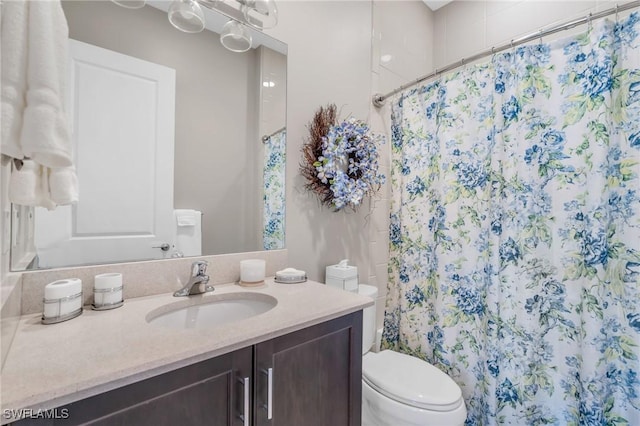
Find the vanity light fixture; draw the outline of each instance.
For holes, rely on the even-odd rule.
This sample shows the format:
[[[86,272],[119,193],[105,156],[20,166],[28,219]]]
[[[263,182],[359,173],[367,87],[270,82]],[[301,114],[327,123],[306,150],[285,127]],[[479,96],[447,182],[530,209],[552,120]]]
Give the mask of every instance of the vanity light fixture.
[[[196,33],[204,30],[206,23],[202,7],[218,11],[230,17],[229,21],[225,24],[221,32],[220,40],[224,47],[234,52],[245,52],[251,48],[252,38],[249,32],[243,23],[260,30],[276,27],[278,20],[278,11],[274,0],[173,0],[168,11],[168,19],[175,28],[188,33]],[[119,5],[131,9],[144,7],[146,0],[110,0]],[[222,5],[236,9],[237,17],[233,17],[221,10]]]

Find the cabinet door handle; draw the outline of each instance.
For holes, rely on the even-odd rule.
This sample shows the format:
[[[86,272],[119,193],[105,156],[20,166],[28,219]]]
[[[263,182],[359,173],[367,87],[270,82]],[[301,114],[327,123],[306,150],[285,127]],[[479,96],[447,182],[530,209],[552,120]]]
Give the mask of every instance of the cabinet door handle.
[[[267,419],[270,420],[272,419],[273,403],[273,368],[271,367],[267,369],[267,375],[268,381],[267,385],[268,389],[267,400]]]
[[[250,378],[248,377],[242,378],[238,377],[238,381],[243,387],[243,413],[239,415],[240,419],[243,421],[243,426],[250,426],[250,388],[249,384]]]
[[[262,374],[267,376],[267,404],[262,404],[262,408],[265,408],[267,411],[267,420],[271,420],[273,416],[272,417],[273,405],[273,368],[269,367],[271,368],[261,370]]]

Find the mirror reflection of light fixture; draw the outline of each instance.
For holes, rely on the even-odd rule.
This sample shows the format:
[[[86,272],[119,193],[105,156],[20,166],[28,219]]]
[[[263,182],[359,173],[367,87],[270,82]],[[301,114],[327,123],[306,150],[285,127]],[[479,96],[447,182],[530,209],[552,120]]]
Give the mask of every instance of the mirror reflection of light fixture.
[[[176,28],[184,32],[191,33],[197,33],[202,31],[205,27],[205,19],[204,14],[198,2],[194,0],[174,0],[168,10],[168,18],[171,24]]]
[[[112,2],[117,4],[123,7],[131,9],[137,9],[141,8],[145,6],[146,0],[112,0]]]
[[[230,20],[224,25],[220,37],[221,43],[228,49],[235,52],[245,52],[251,48],[252,37],[243,23],[260,30],[276,27],[278,20],[278,11],[274,0],[173,0],[168,10],[168,17],[170,22],[175,28],[188,33],[196,33],[202,31],[206,27],[205,16],[201,7],[216,10],[228,16]],[[144,6],[146,0],[110,0],[114,3],[127,8],[140,8]],[[223,4],[227,9],[231,8],[232,12],[221,11]]]
[[[251,47],[252,43],[252,38],[246,27],[237,21],[231,19],[224,25],[220,35],[220,41],[224,47],[231,51],[240,53],[248,51]]]
[[[278,21],[277,10],[274,0],[238,0],[242,5],[241,10],[247,23],[252,26],[259,29],[267,29],[275,27]]]

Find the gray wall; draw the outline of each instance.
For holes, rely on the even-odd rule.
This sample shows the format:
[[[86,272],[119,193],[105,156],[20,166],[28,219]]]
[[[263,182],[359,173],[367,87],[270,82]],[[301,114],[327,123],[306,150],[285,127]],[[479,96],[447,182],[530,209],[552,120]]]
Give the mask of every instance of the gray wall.
[[[287,109],[287,166],[286,245],[291,266],[306,270],[310,279],[324,281],[325,267],[347,257],[358,266],[362,283],[367,281],[370,260],[369,245],[369,202],[367,201],[357,213],[345,212],[334,213],[319,204],[316,197],[304,190],[304,181],[299,172],[302,145],[308,134],[307,127],[318,107],[335,102],[344,119],[349,115],[365,120],[369,117],[371,85],[372,3],[368,1],[279,1],[279,26],[265,32],[288,44]]]
[[[71,38],[176,69],[176,110],[174,208],[189,208],[203,211],[203,254],[233,253],[260,249],[259,204],[262,192],[259,179],[260,166],[257,104],[259,95],[259,59],[255,49],[242,53],[232,53],[221,45],[217,34],[206,31],[196,34],[189,34],[176,30],[168,21],[166,13],[148,6],[138,10],[125,9],[107,1],[63,1]]]

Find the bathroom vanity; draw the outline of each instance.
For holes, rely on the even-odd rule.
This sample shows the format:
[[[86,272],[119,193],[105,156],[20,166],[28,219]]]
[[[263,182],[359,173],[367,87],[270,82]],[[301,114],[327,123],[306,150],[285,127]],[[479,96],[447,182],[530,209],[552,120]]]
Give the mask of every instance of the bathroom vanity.
[[[362,309],[373,304],[370,299],[312,282],[295,285],[277,284],[269,279],[264,287],[248,290],[236,285],[219,286],[215,292],[178,301],[169,294],[127,300],[122,308],[104,312],[88,311],[76,319],[52,326],[40,325],[38,314],[22,318],[3,370],[3,410],[30,409],[52,409],[57,419],[24,419],[14,424],[61,425],[89,424],[100,425],[310,425],[359,425],[361,413],[361,377]],[[149,322],[149,314],[182,305],[199,305],[219,298],[244,297],[274,297],[277,301],[275,307],[261,314],[227,324],[194,329],[158,326]],[[3,423],[11,422],[4,416]]]

